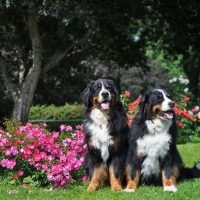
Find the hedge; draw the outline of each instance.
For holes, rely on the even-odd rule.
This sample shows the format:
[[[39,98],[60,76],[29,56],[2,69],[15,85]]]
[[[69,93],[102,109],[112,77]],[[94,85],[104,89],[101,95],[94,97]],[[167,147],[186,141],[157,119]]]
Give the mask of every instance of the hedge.
[[[32,106],[30,109],[29,116],[29,120],[42,120],[44,119],[49,120],[47,119],[56,120],[75,119],[82,119],[83,117],[83,115],[84,105],[82,104],[75,103],[71,105],[69,104],[65,104],[64,106],[60,106],[58,107],[54,105],[40,105]]]

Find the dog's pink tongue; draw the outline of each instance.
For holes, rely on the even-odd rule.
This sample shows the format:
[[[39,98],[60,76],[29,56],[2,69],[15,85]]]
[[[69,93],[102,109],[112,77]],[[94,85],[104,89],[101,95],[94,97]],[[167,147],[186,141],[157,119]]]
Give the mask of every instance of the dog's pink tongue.
[[[165,113],[166,118],[171,119],[173,118],[173,113]]]
[[[104,109],[108,109],[110,105],[110,103],[108,102],[103,102],[105,103],[101,103],[101,108]]]

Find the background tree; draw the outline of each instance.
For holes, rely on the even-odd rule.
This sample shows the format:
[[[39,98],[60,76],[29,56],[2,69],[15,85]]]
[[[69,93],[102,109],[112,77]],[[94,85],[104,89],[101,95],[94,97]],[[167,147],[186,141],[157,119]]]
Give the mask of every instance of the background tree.
[[[14,100],[14,105],[12,117],[26,123],[28,119],[28,114],[39,79],[41,75],[60,65],[64,62],[69,66],[68,60],[69,56],[75,59],[79,58],[80,63],[82,55],[86,54],[105,58],[117,61],[121,64],[125,61],[126,65],[135,60],[139,60],[139,53],[137,56],[127,57],[127,53],[133,49],[135,45],[134,41],[130,37],[130,33],[127,28],[129,25],[130,18],[125,15],[130,12],[134,5],[130,3],[130,7],[124,5],[124,1],[104,2],[99,1],[94,4],[89,1],[84,1],[80,2],[74,1],[61,1],[54,3],[44,1],[30,0],[20,2],[15,0],[11,1],[1,1],[1,11],[0,16],[2,20],[0,25],[2,34],[1,42],[1,48],[0,65],[4,81]],[[123,55],[126,57],[126,60],[122,59]],[[77,54],[81,55],[78,58]],[[13,78],[12,74],[16,75]]]
[[[82,91],[84,82],[86,83],[98,74],[108,74],[106,71],[100,71],[99,68],[95,69],[95,60],[102,60],[108,63],[113,63],[117,68],[140,67],[145,74],[151,75],[147,57],[146,56],[146,48],[150,47],[155,50],[163,52],[165,58],[177,57],[182,56],[181,63],[185,73],[191,81],[191,89],[196,96],[199,96],[199,51],[200,46],[199,42],[200,26],[200,5],[197,0],[181,1],[168,0],[144,1],[135,0],[135,1],[124,0],[104,1],[92,1],[86,0],[82,1],[62,0],[54,2],[50,1],[26,0],[22,2],[14,0],[0,0],[0,29],[1,33],[0,44],[0,62],[2,74],[7,87],[11,93],[14,103],[14,107],[12,117],[17,118],[23,122],[27,122],[28,112],[31,104],[39,81],[41,86],[46,86],[38,89],[35,96],[35,102],[45,102],[48,98],[48,103],[53,99],[49,98],[43,97],[41,89],[47,91],[48,85],[55,89],[53,93],[59,101],[63,96],[66,102],[76,99],[69,91],[77,88],[69,85],[70,80],[77,81],[73,73],[78,71],[84,74],[84,79],[80,79],[81,74],[77,72],[77,79],[80,84],[79,90]],[[109,75],[115,75],[116,69],[112,70],[109,67]],[[59,91],[63,91],[64,96],[58,95]],[[45,94],[52,95],[52,91],[50,90]],[[138,70],[133,70],[133,78]],[[89,63],[93,63],[92,68]],[[62,71],[57,69],[62,67]],[[53,80],[55,84],[51,85]],[[60,88],[64,85],[63,90]]]

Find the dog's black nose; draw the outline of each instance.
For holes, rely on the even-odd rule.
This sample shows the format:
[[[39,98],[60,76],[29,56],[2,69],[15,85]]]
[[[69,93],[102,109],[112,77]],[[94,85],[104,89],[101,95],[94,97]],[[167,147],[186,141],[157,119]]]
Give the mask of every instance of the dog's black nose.
[[[173,101],[171,101],[167,104],[172,108],[173,108],[175,104]]]
[[[107,91],[103,91],[101,95],[105,98],[107,98],[109,94],[108,93]]]

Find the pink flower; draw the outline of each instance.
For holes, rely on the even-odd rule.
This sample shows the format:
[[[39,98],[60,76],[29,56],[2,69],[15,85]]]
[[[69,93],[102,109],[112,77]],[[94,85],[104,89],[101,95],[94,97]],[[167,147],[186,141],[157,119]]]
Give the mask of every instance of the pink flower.
[[[5,167],[11,170],[13,169],[16,164],[16,160],[14,159],[9,160],[7,159],[3,159],[1,162],[2,167]]]
[[[42,165],[42,169],[47,172],[51,172],[50,171],[47,164],[43,164],[45,165]]]
[[[6,156],[11,156],[12,154],[12,153],[11,149],[6,149],[4,153]]]
[[[82,176],[82,181],[85,182],[88,180],[87,175],[83,175],[85,176]]]
[[[82,126],[81,125],[77,125],[76,128],[78,130],[82,130]]]
[[[23,186],[21,187],[26,188],[30,186],[28,183],[25,183],[21,185]]]
[[[56,139],[58,138],[59,134],[59,132],[54,132],[53,134],[53,138]]]
[[[66,131],[72,132],[71,131],[73,130],[71,126],[66,126]]]
[[[18,153],[18,151],[16,147],[14,146],[12,146],[10,150],[11,150],[13,156],[16,156]]]
[[[60,125],[60,129],[61,131],[65,130],[65,125]]]
[[[22,158],[27,159],[29,156],[30,158],[31,153],[30,149],[25,147],[24,148],[20,150],[22,157]]]
[[[49,174],[51,173],[47,174],[47,179],[50,181],[54,180],[54,178],[53,174]]]
[[[43,162],[46,158],[47,160],[47,156],[45,152],[40,152],[41,159]]]
[[[33,158],[35,162],[39,162],[41,159],[41,157],[39,153],[35,153],[37,154],[34,154]]]
[[[56,174],[58,174],[62,172],[62,166],[60,165],[54,165],[52,168],[52,172]]]
[[[17,172],[18,176],[23,176],[24,172],[25,171],[20,170],[18,171]]]

